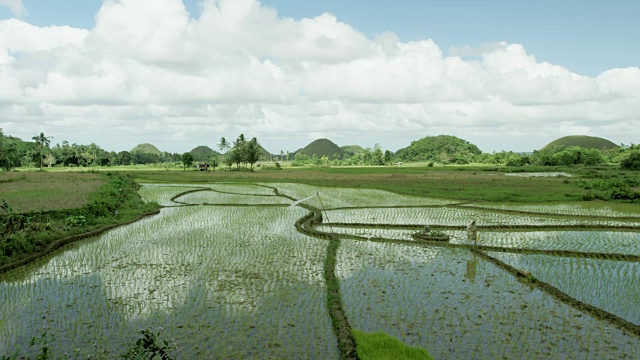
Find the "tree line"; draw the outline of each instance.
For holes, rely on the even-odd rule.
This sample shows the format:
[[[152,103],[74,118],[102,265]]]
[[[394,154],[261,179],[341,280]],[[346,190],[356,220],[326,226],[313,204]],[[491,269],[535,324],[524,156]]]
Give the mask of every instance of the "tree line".
[[[66,140],[51,147],[52,137],[41,132],[32,137],[33,142],[27,142],[15,137],[4,135],[0,128],[0,167],[6,170],[23,166],[48,167],[61,166],[72,167],[109,166],[179,162],[182,154],[165,152],[158,154],[123,151],[118,152],[105,150],[95,143],[87,144],[69,144]]]
[[[536,165],[541,166],[554,166],[618,164],[625,169],[640,170],[640,145],[625,145],[609,150],[599,150],[575,146],[550,148],[527,154],[508,151],[482,153],[475,145],[451,136],[441,135],[433,137],[428,137],[412,142],[410,146],[393,153],[389,150],[383,151],[379,144],[375,144],[373,148],[362,149],[356,153],[346,152],[329,157],[313,155],[309,156],[299,152],[295,153],[280,151],[280,156],[276,155],[274,160],[291,161],[291,166],[380,166],[406,162],[422,161],[431,164],[490,164],[512,166]],[[182,154],[165,152],[155,153],[121,151],[117,152],[104,150],[97,144],[70,144],[66,141],[51,147],[52,138],[41,132],[32,137],[32,142],[27,142],[15,137],[4,135],[0,128],[0,167],[6,170],[22,166],[49,167],[59,166],[72,167],[107,166],[149,164],[156,166],[192,168],[196,162],[206,163],[215,170],[219,165],[227,165],[230,170],[252,170],[258,161],[264,158],[264,152],[256,137],[248,139],[241,133],[233,142],[222,137],[217,145],[222,154],[202,155],[195,155],[188,152]]]

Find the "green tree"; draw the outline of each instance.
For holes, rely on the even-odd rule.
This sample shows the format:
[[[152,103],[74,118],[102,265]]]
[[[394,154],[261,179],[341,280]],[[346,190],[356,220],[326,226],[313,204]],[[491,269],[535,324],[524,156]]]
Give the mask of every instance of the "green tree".
[[[43,132],[40,132],[40,134],[33,136],[32,139],[35,143],[35,154],[39,159],[39,166],[41,170],[43,165],[43,160],[45,153],[45,149],[48,149],[50,145],[50,140],[53,138],[45,136]]]
[[[122,151],[117,154],[118,160],[119,165],[128,165],[131,163],[132,157],[131,159],[131,154],[127,151]]]
[[[387,150],[385,150],[384,157],[384,163],[386,164],[390,164],[392,161],[392,155],[391,151]]]
[[[192,166],[192,164],[194,160],[193,155],[189,152],[187,152],[182,155],[183,170],[185,170],[186,166]]]
[[[235,162],[235,160],[233,156],[233,152],[232,150],[230,154],[228,151],[225,155],[224,160],[224,162],[229,168],[230,171],[232,166]]]
[[[217,155],[212,155],[209,161],[210,165],[213,167],[213,171],[215,171],[216,167],[218,167],[220,164],[219,160]]]
[[[225,137],[221,137],[220,142],[218,145],[218,148],[226,154],[231,147],[229,143],[226,139]]]
[[[240,134],[240,135],[236,140],[232,149],[233,153],[234,163],[236,163],[238,170],[241,163],[247,162],[247,142],[245,138],[244,134]]]
[[[8,171],[20,165],[20,157],[17,144],[15,142],[8,140],[4,140],[0,146],[0,167]]]
[[[250,164],[251,168],[252,169],[253,169],[253,165],[260,159],[260,147],[258,141],[256,137],[254,137],[247,143],[245,153],[245,160]]]
[[[382,151],[381,145],[377,143],[374,146],[374,150],[372,153],[372,159],[371,161],[372,165],[384,165],[384,154]]]
[[[640,151],[635,150],[630,152],[629,152],[628,156],[621,161],[620,165],[622,169],[631,170],[640,170]]]

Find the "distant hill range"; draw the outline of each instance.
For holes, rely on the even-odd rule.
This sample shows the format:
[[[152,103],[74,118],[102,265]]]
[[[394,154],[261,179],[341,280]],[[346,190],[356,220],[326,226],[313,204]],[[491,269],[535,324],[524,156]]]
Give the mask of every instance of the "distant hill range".
[[[153,145],[149,143],[142,143],[144,144],[139,144],[133,148],[130,152],[133,153],[139,153],[150,154],[161,155],[162,153],[158,148]]]
[[[431,161],[443,163],[466,163],[471,159],[473,155],[481,154],[482,152],[477,146],[463,139],[448,135],[440,135],[436,136],[428,136],[412,142],[410,146],[399,150],[395,154],[396,158],[406,161]]]
[[[572,136],[568,136],[562,137],[551,142],[544,146],[541,150],[560,149],[569,147],[578,146],[584,148],[588,148],[602,150],[606,150],[613,149],[619,147],[619,146],[612,142],[604,138],[580,135],[574,135]]]
[[[345,151],[337,145],[331,141],[327,139],[319,139],[312,142],[303,148],[296,151],[297,153],[303,154],[309,157],[316,155],[319,157],[327,156],[328,158],[333,159],[337,156],[342,157]]]

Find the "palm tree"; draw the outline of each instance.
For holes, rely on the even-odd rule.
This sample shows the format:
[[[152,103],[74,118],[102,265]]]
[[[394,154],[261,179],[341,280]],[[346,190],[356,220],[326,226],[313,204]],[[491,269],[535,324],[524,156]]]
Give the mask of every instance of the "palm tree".
[[[235,156],[235,159],[237,163],[239,168],[240,163],[245,162],[246,160],[246,145],[247,143],[244,134],[240,134],[240,135],[233,144],[233,148]]]
[[[251,169],[253,169],[253,165],[260,159],[260,146],[256,137],[254,137],[248,144],[246,147],[246,161],[251,165]]]
[[[44,147],[49,148],[50,144],[50,140],[54,137],[49,136],[49,137],[45,136],[43,132],[39,132],[41,133],[32,137],[32,140],[34,140],[36,144],[36,152],[40,159],[40,169],[42,169],[43,163],[43,151]]]
[[[220,143],[218,144],[218,148],[222,151],[228,151],[231,147],[229,143],[226,139],[225,137],[221,137]]]

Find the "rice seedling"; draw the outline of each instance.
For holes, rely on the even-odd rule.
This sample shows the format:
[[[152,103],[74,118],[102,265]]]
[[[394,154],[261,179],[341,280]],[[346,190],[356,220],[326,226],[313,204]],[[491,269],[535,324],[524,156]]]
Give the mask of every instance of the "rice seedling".
[[[640,324],[640,271],[640,263],[580,258],[561,258],[544,255],[529,255],[498,253],[490,253],[491,256],[519,269],[526,269],[536,278],[553,285],[561,291],[581,301],[595,306],[636,324]]]
[[[588,316],[515,279],[494,266],[477,258],[467,251],[459,249],[413,247],[404,245],[363,242],[344,242],[339,251],[338,271],[341,281],[341,290],[348,316],[353,326],[366,332],[383,331],[412,346],[426,348],[436,358],[493,358],[497,357],[516,358],[521,356],[524,346],[531,357],[566,357],[573,358],[596,357],[621,358],[632,356],[640,351],[640,341],[615,327]],[[593,338],[607,338],[611,346],[593,346]]]
[[[405,240],[409,241],[413,239],[411,236],[416,230],[387,229],[356,227],[341,227],[319,226],[315,228],[320,231],[328,233],[331,232],[355,236],[361,238],[365,238],[369,239],[374,238],[381,238],[399,240]]]
[[[591,230],[547,231],[522,231],[512,230],[510,231],[483,231],[481,239],[478,243],[481,245],[511,248],[546,250],[563,250],[595,253],[640,254],[640,233],[631,231],[595,231]],[[462,232],[448,231],[453,234],[459,234],[459,236],[453,236],[451,242],[463,244],[468,242],[463,236]]]
[[[278,189],[279,193],[298,199],[302,199],[313,195],[319,192],[326,208],[359,207],[364,207],[381,206],[385,207],[396,206],[434,206],[445,205],[455,203],[455,201],[396,194],[386,191],[370,189],[356,189],[342,188],[322,187],[300,184],[287,184],[276,183],[272,184],[265,184]],[[310,204],[320,208],[320,204],[317,199],[312,199]]]
[[[518,250],[593,252],[588,259],[542,255],[490,253],[494,257],[557,287],[572,296],[637,324],[640,320],[638,262],[597,259],[598,254],[640,255],[637,208],[625,205],[539,204],[522,206],[480,203],[465,208],[450,201],[401,195],[379,190],[331,188],[296,184],[147,184],[139,191],[143,198],[167,206],[160,214],[73,245],[31,265],[0,276],[0,356],[18,348],[23,356],[35,356],[28,347],[29,339],[42,333],[43,328],[65,341],[50,343],[55,354],[112,358],[136,340],[139,328],[164,328],[163,335],[177,344],[177,357],[253,358],[337,358],[341,355],[327,305],[336,299],[349,318],[342,325],[367,332],[384,331],[407,345],[427,349],[436,358],[517,358],[524,353],[536,358],[631,358],[640,353],[638,338],[572,307],[498,267],[477,248],[454,246],[468,243],[464,229],[470,219],[477,220],[482,235],[478,245]],[[332,208],[322,213],[324,222],[316,224],[315,231],[353,236],[340,241],[333,237],[313,238],[296,231],[296,221],[308,215],[307,208],[286,206],[319,193],[300,205]],[[452,237],[450,247],[402,243],[425,224]],[[567,226],[567,230],[523,231],[532,226]],[[625,227],[627,231],[594,230],[588,227]],[[339,282],[324,279],[335,270]],[[481,227],[512,227],[498,231]]]
[[[617,226],[638,227],[638,222],[631,220],[595,219],[574,218],[539,215],[515,214],[507,214],[482,210],[457,208],[397,208],[383,209],[376,208],[356,209],[332,210],[327,211],[332,223],[348,223],[360,224],[364,223],[375,224],[439,225],[450,226],[466,226],[470,219],[475,219],[479,226],[586,226],[594,225],[599,226]]]
[[[107,357],[113,357],[135,339],[138,328],[163,327],[167,338],[174,339],[179,346],[176,352],[177,357],[202,356],[214,353],[221,357],[338,358],[337,346],[326,308],[322,268],[326,242],[298,234],[292,224],[305,210],[284,208],[184,207],[164,209],[160,215],[110,232],[98,239],[73,247],[29,267],[4,275],[0,281],[0,296],[4,301],[0,307],[0,353],[8,353],[8,349],[22,349],[21,354],[29,355],[28,341],[45,326],[66,341],[53,343],[55,354],[70,353],[79,348],[78,357],[85,357],[95,352],[92,344],[101,344]]]
[[[502,203],[494,203],[486,202],[465,204],[460,206],[469,207],[533,213],[582,216],[601,217],[634,217],[640,219],[640,209],[637,204],[627,203],[599,202],[586,202],[581,202],[554,203],[532,204]]]

